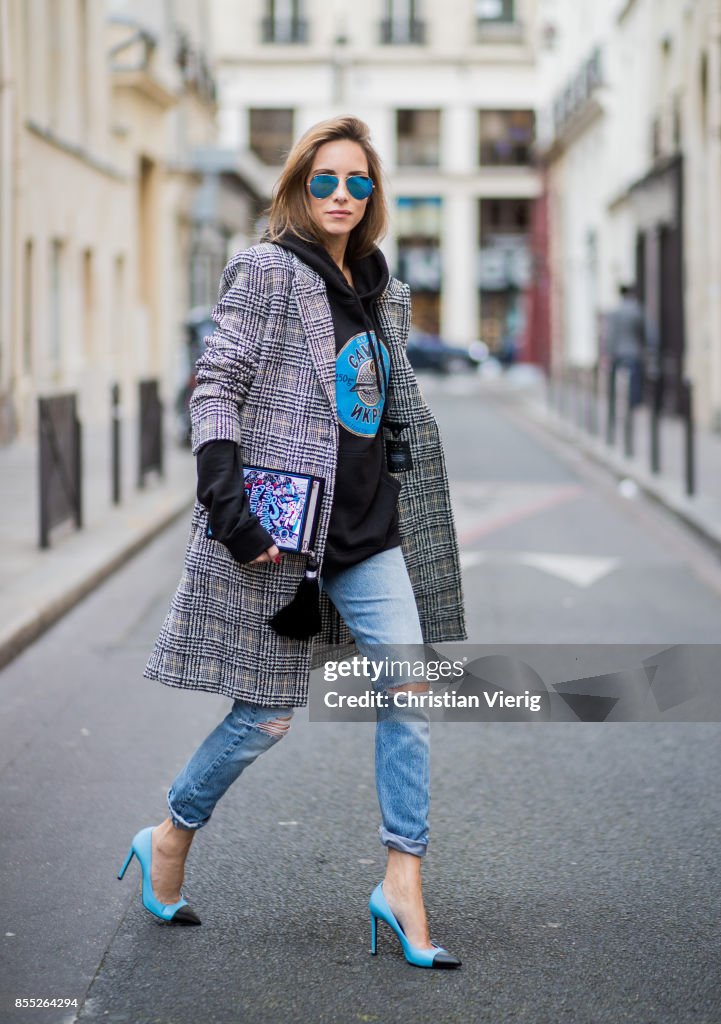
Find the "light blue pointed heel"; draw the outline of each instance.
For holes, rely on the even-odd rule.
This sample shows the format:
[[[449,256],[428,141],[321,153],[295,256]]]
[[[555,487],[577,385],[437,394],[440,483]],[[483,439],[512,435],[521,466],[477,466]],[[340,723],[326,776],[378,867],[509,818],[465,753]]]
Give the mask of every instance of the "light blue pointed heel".
[[[152,888],[151,879],[152,839],[153,826],[140,830],[133,839],[126,859],[117,877],[122,879],[133,857],[137,858],[142,870],[142,901],[145,908],[153,915],[161,920],[172,924],[185,925],[200,925],[201,921],[182,896],[178,902],[168,905],[162,903],[156,898]]]
[[[386,900],[382,888],[382,883],[379,883],[371,895],[369,902],[371,925],[371,954],[377,954],[377,923],[378,919],[384,920],[395,933],[400,941],[406,960],[414,966],[430,968],[447,969],[461,966],[461,961],[442,947],[432,941],[433,950],[422,949],[412,946],[406,937],[401,926],[395,917]]]

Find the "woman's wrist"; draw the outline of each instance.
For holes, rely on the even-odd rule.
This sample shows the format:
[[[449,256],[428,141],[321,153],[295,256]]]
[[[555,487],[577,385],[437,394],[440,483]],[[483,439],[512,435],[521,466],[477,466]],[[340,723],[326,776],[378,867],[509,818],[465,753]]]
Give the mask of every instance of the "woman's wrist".
[[[232,532],[226,539],[221,541],[228,549],[236,561],[243,563],[249,563],[276,543],[273,537],[261,524],[257,517],[252,515],[247,522]]]

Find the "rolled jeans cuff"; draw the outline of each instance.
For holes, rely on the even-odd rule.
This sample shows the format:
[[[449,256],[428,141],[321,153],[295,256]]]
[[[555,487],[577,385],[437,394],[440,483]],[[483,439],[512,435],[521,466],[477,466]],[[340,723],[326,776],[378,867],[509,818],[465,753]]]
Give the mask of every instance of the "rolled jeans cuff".
[[[386,846],[400,851],[406,853],[421,857],[426,855],[428,843],[423,841],[413,840],[402,837],[387,830],[384,826],[379,826],[379,835],[381,843]]]
[[[167,803],[171,820],[174,827],[179,829],[188,830],[196,830],[204,827],[207,821],[192,823],[185,821],[174,809],[170,800],[170,795],[172,791],[172,787],[168,790],[167,797]]]

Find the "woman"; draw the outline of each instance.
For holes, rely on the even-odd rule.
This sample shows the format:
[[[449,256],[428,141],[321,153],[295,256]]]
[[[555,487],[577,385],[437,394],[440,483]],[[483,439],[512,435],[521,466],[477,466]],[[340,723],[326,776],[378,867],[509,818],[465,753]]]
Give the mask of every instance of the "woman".
[[[391,278],[377,243],[388,226],[380,163],[363,121],[342,116],[314,126],[294,145],[278,183],[271,207],[267,240],[234,256],[226,268],[213,317],[217,327],[197,365],[197,385],[192,398],[193,452],[197,455],[198,491],[183,575],[144,675],[170,685],[219,693],[233,698],[232,710],[202,744],[168,789],[169,818],[136,834],[121,875],[134,854],[143,868],[143,905],[162,920],[186,924],[201,923],[182,896],[183,866],[195,832],[207,823],[218,800],[247,765],[286,734],[295,707],[306,705],[309,671],[327,659],[372,652],[373,646],[465,639],[458,555],[443,454],[435,421],[422,398],[404,351],[410,320],[409,287]],[[459,966],[459,960],[430,940],[422,895],[420,865],[428,843],[429,755],[427,714],[403,719],[379,712],[376,728],[376,781],[383,822],[379,837],[388,850],[387,871],[370,900],[373,950],[378,917],[396,931],[408,962],[427,967]],[[314,543],[315,564],[299,554],[282,554],[251,509],[242,482],[243,465],[272,467],[321,477],[326,483]],[[317,622],[313,625],[313,578],[316,565],[321,578]],[[390,681],[386,689],[427,689],[427,683]]]

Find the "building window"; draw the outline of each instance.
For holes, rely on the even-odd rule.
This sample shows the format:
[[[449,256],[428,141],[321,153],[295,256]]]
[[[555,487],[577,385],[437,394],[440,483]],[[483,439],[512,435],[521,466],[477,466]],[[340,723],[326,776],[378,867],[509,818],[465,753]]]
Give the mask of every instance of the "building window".
[[[524,293],[531,283],[530,231],[531,215],[531,201],[523,198],[511,199],[500,198],[480,200],[480,244],[478,271],[478,280],[481,303],[481,335],[496,357],[504,362],[511,362],[518,352],[524,328]]]
[[[267,43],[282,43],[287,44],[304,43],[308,41],[308,22],[303,16],[303,0],[266,0],[266,14],[262,22],[262,42]]]
[[[110,336],[111,355],[117,360],[126,341],[125,336],[125,313],[126,309],[125,282],[125,258],[123,254],[117,254],[113,261],[112,302],[112,320]]]
[[[62,51],[62,41],[63,41],[60,4],[50,3],[47,7],[46,37],[47,57],[45,70],[47,123],[51,131],[58,131],[63,105],[61,67],[63,58]]]
[[[397,110],[397,165],[402,166],[438,167],[440,160],[440,110]]]
[[[136,215],[137,258],[137,279],[138,297],[141,303],[148,310],[152,308],[155,298],[154,277],[156,270],[157,237],[155,227],[154,212],[157,208],[157,196],[158,174],[156,162],[145,156],[140,156],[138,170],[138,185]]]
[[[530,201],[526,199],[487,199],[481,201],[481,231],[482,243],[487,240],[492,241],[510,236],[526,235],[530,228]]]
[[[90,48],[90,34],[88,0],[78,0],[78,57],[76,62],[78,79],[78,93],[80,120],[80,142],[87,145],[89,139],[90,107],[90,66],[89,62]]]
[[[514,0],[475,0],[475,11],[476,17],[479,22],[513,22],[515,18],[515,5]]]
[[[533,111],[521,110],[517,111],[480,111],[480,165],[485,166],[527,166],[531,161],[531,154],[535,128],[535,116]]]
[[[49,298],[48,308],[49,318],[49,359],[52,370],[56,372],[60,371],[62,356],[63,295],[63,273],[64,247],[62,241],[55,239],[51,242],[50,255]]]
[[[662,153],[662,125],[660,116],[656,116],[652,121],[651,126],[651,142],[652,158],[655,160],[659,159]]]
[[[682,145],[682,117],[681,96],[677,94],[673,98],[672,119],[672,129],[673,147],[676,152],[680,152]]]
[[[402,45],[409,44],[423,44],[425,40],[425,23],[418,18],[419,0],[386,0],[385,9],[386,15],[381,22],[380,39],[382,44]]]
[[[23,370],[27,375],[33,372],[34,329],[34,298],[33,289],[34,267],[34,249],[32,240],[27,240],[25,244],[24,253],[23,282],[23,342],[22,346],[23,356]]]
[[[250,109],[249,113],[250,121],[250,148],[264,163],[274,166],[282,165],[292,145],[293,137],[293,109]]]
[[[412,289],[414,325],[416,329],[432,334],[438,334],[440,319],[440,297],[442,282],[441,249],[442,200],[439,196],[425,197],[398,197],[396,204],[395,228],[398,250],[398,276]]]
[[[95,354],[95,347],[96,327],[95,323],[96,305],[94,264],[93,253],[91,249],[87,249],[82,252],[81,272],[83,307],[83,323],[82,327],[84,355],[91,361]]]

